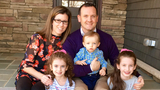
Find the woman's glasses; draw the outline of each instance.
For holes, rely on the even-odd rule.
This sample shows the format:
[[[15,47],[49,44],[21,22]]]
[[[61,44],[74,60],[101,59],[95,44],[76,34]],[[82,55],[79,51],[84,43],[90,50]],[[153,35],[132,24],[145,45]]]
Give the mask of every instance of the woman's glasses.
[[[55,22],[59,24],[62,22],[64,25],[68,25],[68,21],[63,21],[59,19],[54,19]]]

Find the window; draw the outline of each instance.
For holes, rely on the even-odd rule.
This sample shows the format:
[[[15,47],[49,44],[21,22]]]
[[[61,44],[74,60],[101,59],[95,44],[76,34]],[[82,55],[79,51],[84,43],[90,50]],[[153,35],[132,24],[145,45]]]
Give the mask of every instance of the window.
[[[62,0],[62,6],[71,7],[75,7],[79,8],[81,5],[85,3],[85,1],[72,1],[66,0]]]

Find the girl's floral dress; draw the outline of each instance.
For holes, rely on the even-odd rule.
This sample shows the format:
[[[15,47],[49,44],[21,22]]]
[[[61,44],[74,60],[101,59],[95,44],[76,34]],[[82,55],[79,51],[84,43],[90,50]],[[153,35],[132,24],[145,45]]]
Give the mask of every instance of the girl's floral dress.
[[[59,50],[62,49],[61,41],[61,37],[53,35],[52,36],[52,40],[51,42],[47,41],[47,39],[42,38],[42,36],[38,34],[35,34],[31,36],[29,44],[26,47],[26,51],[24,55],[24,58],[19,66],[18,70],[17,68],[18,73],[16,77],[16,80],[15,85],[16,83],[20,77],[27,77],[31,80],[33,85],[38,81],[40,80],[30,75],[22,70],[25,67],[32,67],[36,70],[42,73],[46,70],[45,67],[46,67],[45,65],[46,59],[47,61],[50,57],[53,51]]]

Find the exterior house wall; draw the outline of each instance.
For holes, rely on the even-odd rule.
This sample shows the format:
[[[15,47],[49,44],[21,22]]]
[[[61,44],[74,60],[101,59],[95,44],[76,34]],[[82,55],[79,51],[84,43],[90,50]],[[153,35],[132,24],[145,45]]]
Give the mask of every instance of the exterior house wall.
[[[119,50],[123,48],[124,40],[124,31],[125,27],[126,15],[127,2],[126,1],[128,0],[103,0],[102,5],[102,13],[101,30],[105,31],[106,32],[111,35],[112,35],[113,38],[116,43]]]
[[[160,65],[159,67],[160,61],[160,43],[159,45],[160,37],[160,0],[128,0],[127,3],[128,6],[127,7],[126,25],[124,39],[125,37],[124,43],[124,47],[132,49],[135,53],[137,57],[138,58],[144,62],[157,69],[160,70]],[[145,38],[147,38],[151,40],[155,40],[156,42],[156,43],[155,47],[145,46],[143,44]]]
[[[52,8],[53,0],[0,0],[0,52],[20,53],[24,53],[29,39],[33,33],[34,34],[37,31],[41,30],[43,27],[45,23],[47,16],[49,12]],[[102,0],[102,14],[101,29],[106,32],[110,34],[114,39],[119,49],[121,49],[123,46],[124,40],[123,36],[124,36],[125,23],[126,17],[126,9],[127,5],[126,4],[126,0]]]
[[[52,7],[52,0],[1,0],[0,3],[0,52],[20,53],[24,53],[25,49],[29,39],[33,33],[42,29],[44,25],[48,14]]]

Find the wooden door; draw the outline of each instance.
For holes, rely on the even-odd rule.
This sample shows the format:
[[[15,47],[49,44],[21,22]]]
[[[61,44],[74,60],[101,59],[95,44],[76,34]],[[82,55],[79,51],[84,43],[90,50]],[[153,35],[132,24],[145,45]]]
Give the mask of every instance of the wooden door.
[[[66,7],[71,11],[72,15],[72,25],[71,32],[73,32],[78,29],[80,28],[80,23],[79,23],[77,18],[78,12],[79,7],[83,4],[86,3],[94,3],[98,9],[99,7],[100,6],[102,5],[97,5],[101,3],[98,1],[102,1],[100,0],[53,0],[53,7],[58,6],[65,6]],[[100,23],[97,24],[98,28],[100,28],[99,24],[100,26]],[[99,19],[100,20],[101,20],[100,16]]]

